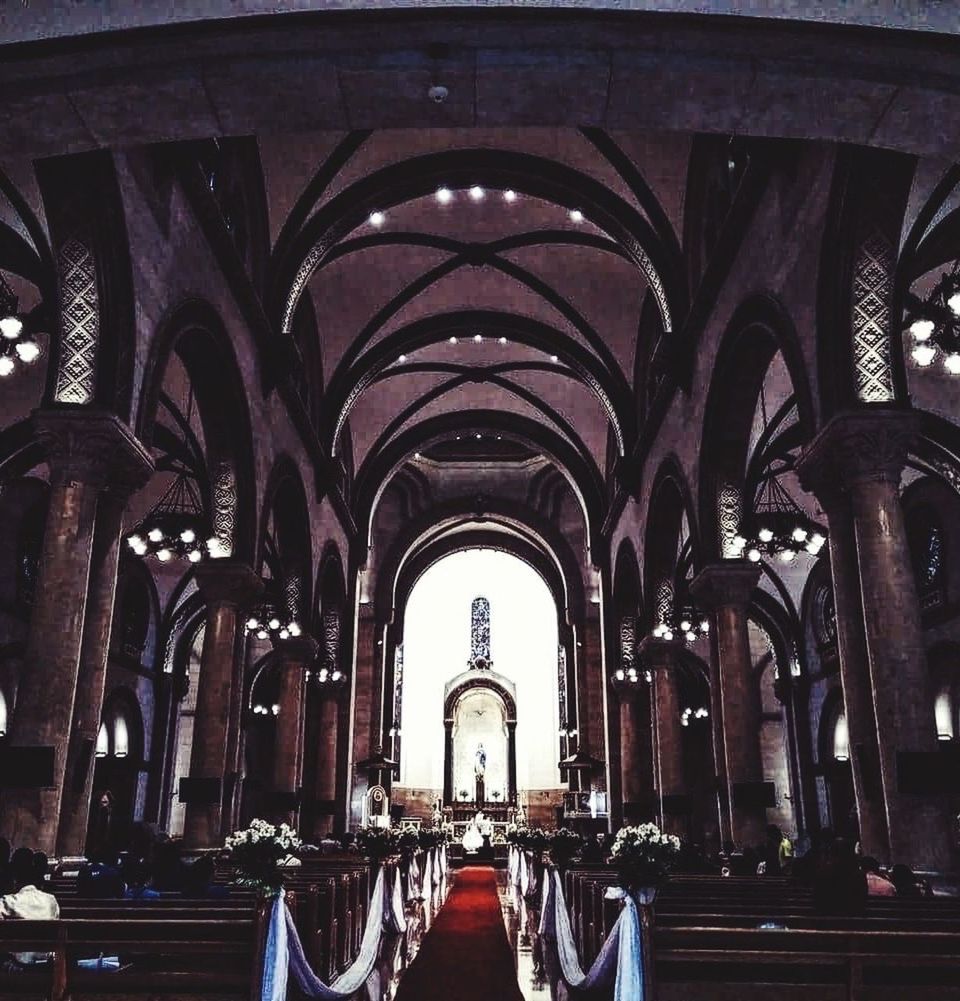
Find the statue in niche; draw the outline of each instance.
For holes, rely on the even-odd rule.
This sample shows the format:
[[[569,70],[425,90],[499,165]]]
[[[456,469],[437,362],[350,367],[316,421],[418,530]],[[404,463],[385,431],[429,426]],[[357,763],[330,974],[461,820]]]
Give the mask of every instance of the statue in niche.
[[[478,744],[475,756],[475,772],[476,794],[475,801],[478,806],[482,806],[484,802],[484,786],[486,762],[486,754],[482,742]]]

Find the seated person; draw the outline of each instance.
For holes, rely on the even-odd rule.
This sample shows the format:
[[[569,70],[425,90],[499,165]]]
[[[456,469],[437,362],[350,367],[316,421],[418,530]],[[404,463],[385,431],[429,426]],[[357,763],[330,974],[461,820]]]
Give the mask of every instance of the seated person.
[[[120,869],[108,854],[99,853],[93,856],[89,862],[82,866],[78,874],[77,883],[78,896],[95,899],[120,899],[125,896],[127,887]]]
[[[932,895],[928,886],[915,875],[908,865],[898,864],[893,866],[890,872],[890,879],[895,889],[896,896],[911,899],[916,899]]]
[[[837,839],[820,864],[813,883],[813,901],[815,910],[820,913],[844,915],[852,915],[864,912],[867,899],[867,880],[850,843],[842,839]]]
[[[153,869],[149,885],[151,889],[161,893],[165,892],[178,893],[182,891],[185,869],[179,842],[172,840],[168,840],[159,843],[154,850]]]
[[[43,853],[34,853],[26,849],[18,849],[11,861],[10,874],[14,891],[0,897],[0,919],[48,920],[59,918],[59,906],[55,896],[38,888],[45,882],[47,859]],[[14,953],[5,965],[16,969],[48,961],[52,956],[48,953],[27,953]]]
[[[182,882],[182,895],[186,897],[213,899],[221,899],[229,896],[229,887],[214,884],[215,870],[215,862],[213,856],[208,854],[200,857],[191,864],[185,867]]]

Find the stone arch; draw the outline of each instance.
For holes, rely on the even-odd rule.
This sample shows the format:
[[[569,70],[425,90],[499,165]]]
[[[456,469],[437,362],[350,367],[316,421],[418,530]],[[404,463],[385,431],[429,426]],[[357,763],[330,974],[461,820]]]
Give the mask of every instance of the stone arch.
[[[274,531],[273,544],[280,562],[282,578],[278,583],[283,589],[288,613],[301,620],[308,615],[312,606],[311,586],[312,542],[308,501],[302,477],[296,464],[288,455],[279,455],[268,477],[263,499],[258,537],[258,554],[256,565],[263,566],[269,525],[272,516]]]
[[[39,160],[36,169],[50,231],[58,290],[57,337],[52,338],[45,403],[98,406],[129,422],[132,409],[136,330],[132,270],[123,205],[112,153],[102,150],[67,157]]]
[[[206,443],[212,523],[215,535],[233,537],[233,556],[252,563],[256,542],[256,479],[249,402],[230,336],[213,307],[202,300],[190,300],[180,304],[166,318],[153,340],[145,369],[137,427],[138,438],[148,447],[152,446],[160,393],[169,358],[175,353],[183,363],[193,388]]]
[[[707,562],[724,556],[724,544],[732,539],[747,512],[743,510],[750,434],[758,398],[771,362],[779,351],[790,378],[798,414],[796,444],[801,445],[812,438],[816,428],[816,418],[801,346],[795,330],[783,308],[773,297],[763,294],[749,298],[735,311],[723,336],[713,371],[705,409],[699,464],[699,517],[703,559]]]

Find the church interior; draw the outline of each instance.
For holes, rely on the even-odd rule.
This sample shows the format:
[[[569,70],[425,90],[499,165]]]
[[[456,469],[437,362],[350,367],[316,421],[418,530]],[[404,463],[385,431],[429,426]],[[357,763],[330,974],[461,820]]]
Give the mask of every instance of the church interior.
[[[585,2],[87,4],[36,0],[0,10],[0,891],[0,997],[208,998],[551,999],[582,991],[618,1001],[683,1001],[960,999],[960,52],[950,5],[877,3]],[[15,900],[35,885],[49,910],[19,910]],[[182,880],[210,892],[173,905]],[[277,847],[276,858],[249,863],[260,841]]]

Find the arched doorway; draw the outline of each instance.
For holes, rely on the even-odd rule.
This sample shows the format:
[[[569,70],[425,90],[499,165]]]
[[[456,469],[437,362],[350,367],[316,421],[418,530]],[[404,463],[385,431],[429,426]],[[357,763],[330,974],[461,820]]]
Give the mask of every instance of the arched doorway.
[[[529,822],[554,826],[565,788],[560,776],[558,616],[556,601],[539,573],[517,556],[494,550],[468,548],[445,556],[424,570],[412,588],[403,611],[403,673],[395,728],[401,733],[399,779],[393,783],[393,803],[407,815],[429,816],[437,802],[459,812],[478,810],[478,794],[487,813],[507,815],[514,802],[525,809]]]

